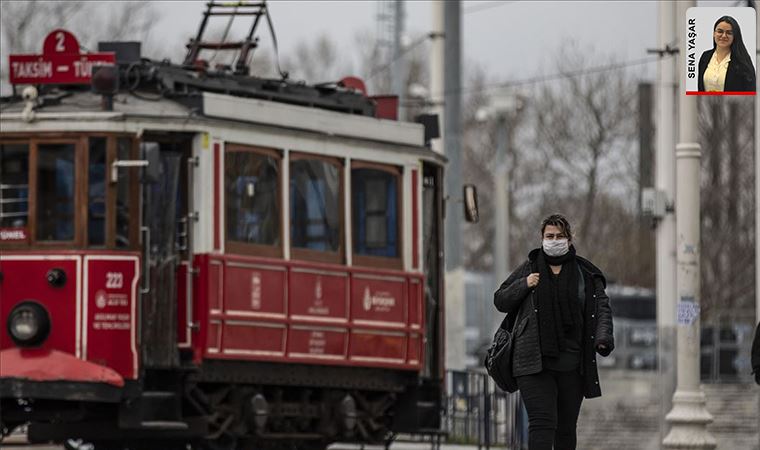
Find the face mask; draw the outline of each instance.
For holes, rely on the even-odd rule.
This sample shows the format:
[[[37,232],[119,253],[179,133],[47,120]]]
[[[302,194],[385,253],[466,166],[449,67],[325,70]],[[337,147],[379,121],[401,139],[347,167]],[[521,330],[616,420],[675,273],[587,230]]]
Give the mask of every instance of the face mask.
[[[543,242],[543,249],[546,254],[553,257],[557,257],[565,255],[569,250],[569,243],[568,239],[546,240],[546,238]]]

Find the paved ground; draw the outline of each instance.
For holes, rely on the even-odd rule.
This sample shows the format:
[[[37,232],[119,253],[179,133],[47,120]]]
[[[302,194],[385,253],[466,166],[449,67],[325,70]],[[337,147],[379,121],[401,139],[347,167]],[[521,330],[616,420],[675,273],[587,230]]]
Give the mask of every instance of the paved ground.
[[[4,442],[1,444],[3,449],[14,450],[63,450],[64,446],[48,445],[32,445],[21,443],[16,443]],[[391,450],[430,450],[430,444],[400,443],[396,443],[391,446]],[[441,445],[441,450],[472,450],[477,449],[477,446],[447,445]],[[331,446],[329,450],[358,450],[359,446],[338,445],[340,446]],[[365,446],[363,450],[383,450],[383,447]]]
[[[14,450],[63,450],[64,446],[50,445],[31,445],[26,443],[25,436],[20,435],[16,436],[12,436],[5,440],[0,447],[3,449]],[[392,450],[431,450],[430,443],[418,443],[396,442],[391,447]],[[442,450],[475,450],[478,446],[450,445],[445,444],[440,446]],[[331,446],[327,450],[359,450],[360,446],[345,444],[336,444]],[[364,446],[363,450],[384,450],[384,446]]]

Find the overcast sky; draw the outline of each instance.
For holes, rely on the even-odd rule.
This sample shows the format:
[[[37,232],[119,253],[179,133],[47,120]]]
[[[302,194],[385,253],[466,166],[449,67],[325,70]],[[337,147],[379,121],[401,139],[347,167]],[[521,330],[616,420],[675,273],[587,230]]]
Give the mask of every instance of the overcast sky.
[[[462,37],[463,61],[466,65],[476,64],[486,70],[490,81],[506,81],[556,73],[559,49],[572,40],[582,49],[587,50],[591,65],[606,64],[611,56],[621,62],[645,58],[647,49],[657,47],[657,1],[478,1],[463,1]],[[373,0],[307,1],[269,0],[269,7],[282,54],[292,54],[297,44],[326,35],[339,44],[342,60],[350,60],[356,56],[356,40],[359,33],[373,34],[377,31],[380,2]],[[188,38],[196,33],[207,1],[173,1],[154,1],[160,20],[151,33],[152,47],[160,50],[154,56],[181,55]],[[407,35],[415,40],[431,30],[432,5],[430,1],[405,1]],[[650,63],[629,69],[639,79],[654,80],[657,64]],[[271,38],[265,25],[258,30],[262,49],[271,48]],[[247,19],[237,19],[233,28],[242,33],[251,25]],[[699,1],[700,6],[731,6],[738,2]],[[226,25],[226,16],[212,19],[211,25],[218,28]],[[326,80],[306,80],[313,82]]]
[[[655,47],[657,40],[657,2],[634,1],[630,2],[617,1],[613,2],[525,1],[512,2],[464,1],[462,29],[463,47],[463,61],[468,64],[475,63],[487,70],[491,77],[499,80],[529,77],[540,72],[551,73],[555,70],[556,53],[562,43],[572,39],[595,55],[612,55],[622,61],[647,57],[646,49]],[[270,0],[270,10],[282,53],[291,50],[300,42],[325,33],[348,49],[352,46],[358,31],[377,31],[377,16],[380,9],[377,1],[298,1]],[[195,33],[205,7],[205,2],[166,1],[159,3],[158,8],[162,15],[161,26],[156,29],[156,36],[163,42],[174,42],[179,34],[186,36]],[[431,3],[427,1],[406,1],[406,29],[411,38],[417,38],[431,29]],[[641,69],[643,78],[655,75],[655,63]],[[264,47],[271,40],[264,27],[258,32]],[[225,19],[217,18],[217,24],[226,24]]]
[[[653,1],[591,1],[581,2],[559,1],[464,1],[462,29],[464,61],[482,66],[494,78],[502,80],[527,77],[540,73],[553,73],[556,68],[556,53],[565,41],[574,40],[594,56],[612,55],[622,61],[647,57],[646,48],[655,48],[657,41],[657,3]],[[352,47],[358,31],[377,31],[378,2],[370,0],[350,1],[302,1],[270,0],[270,10],[282,51],[287,52],[303,41],[325,33],[348,49]],[[161,25],[155,32],[162,42],[175,42],[178,35],[192,35],[197,29],[206,2],[165,1],[157,5],[162,14]],[[406,1],[406,27],[409,35],[413,38],[428,32],[431,26],[431,3],[427,1]],[[656,64],[650,64],[634,70],[644,78],[653,78],[656,72]],[[263,27],[259,33],[263,46],[269,45],[270,38]],[[700,6],[730,5],[735,2],[702,2]],[[218,18],[216,23],[227,23]]]

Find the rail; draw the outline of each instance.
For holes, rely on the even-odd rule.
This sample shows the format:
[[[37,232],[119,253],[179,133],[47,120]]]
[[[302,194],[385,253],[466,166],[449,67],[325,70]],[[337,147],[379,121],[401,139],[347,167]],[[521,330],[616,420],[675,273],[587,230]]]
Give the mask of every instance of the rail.
[[[499,389],[486,373],[474,371],[452,371],[446,371],[447,394],[443,416],[443,427],[446,432],[447,443],[477,445],[478,449],[496,446],[517,450],[523,448],[523,444],[528,444],[524,438],[527,423],[519,393],[509,394]]]

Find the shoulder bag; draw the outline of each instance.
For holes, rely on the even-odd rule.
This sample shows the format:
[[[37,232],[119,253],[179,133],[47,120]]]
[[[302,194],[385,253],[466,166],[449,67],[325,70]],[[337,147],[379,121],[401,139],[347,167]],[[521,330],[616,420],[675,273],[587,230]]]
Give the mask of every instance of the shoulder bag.
[[[510,316],[506,315],[494,336],[494,340],[485,357],[484,365],[489,375],[494,381],[498,387],[507,392],[512,393],[518,390],[516,379],[513,375],[512,368],[512,358],[514,342],[514,337],[513,330],[515,321],[510,323]]]

